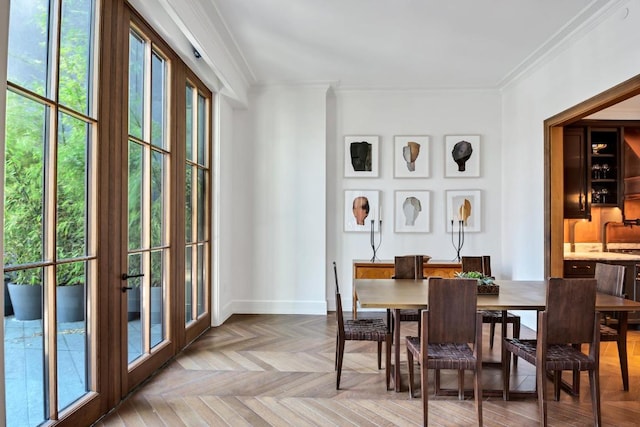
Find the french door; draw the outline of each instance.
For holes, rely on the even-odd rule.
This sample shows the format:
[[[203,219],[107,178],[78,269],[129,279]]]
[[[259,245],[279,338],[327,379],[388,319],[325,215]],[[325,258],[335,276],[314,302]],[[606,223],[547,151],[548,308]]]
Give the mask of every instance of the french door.
[[[138,17],[131,13],[127,40],[127,138],[120,150],[126,166],[122,186],[121,249],[123,270],[121,276],[121,350],[123,395],[137,385],[210,325],[209,279],[210,237],[210,132],[211,95],[195,76],[186,69],[167,45]]]
[[[122,0],[11,0],[5,159],[4,279],[15,282],[18,291],[31,293],[35,306],[33,313],[5,316],[5,377],[7,426],[35,425],[48,422],[66,425],[89,425],[210,325],[211,108],[212,94],[162,39]],[[69,303],[63,303],[63,292],[80,291]],[[78,317],[66,317],[66,305],[79,309]]]
[[[168,78],[171,64],[165,53],[148,38],[141,29],[133,26],[129,30],[128,57],[128,132],[126,154],[127,159],[125,220],[126,270],[122,274],[122,293],[126,295],[126,319],[124,331],[127,343],[121,347],[126,354],[127,376],[136,371],[142,371],[144,377],[149,369],[144,368],[150,360],[157,359],[151,369],[164,362],[173,354],[167,328],[173,305],[164,303],[171,301],[171,278],[169,273],[172,251],[172,240],[170,200],[172,188],[170,184],[173,139],[168,127],[168,116],[170,97]],[[123,383],[126,391],[137,382],[139,374]]]

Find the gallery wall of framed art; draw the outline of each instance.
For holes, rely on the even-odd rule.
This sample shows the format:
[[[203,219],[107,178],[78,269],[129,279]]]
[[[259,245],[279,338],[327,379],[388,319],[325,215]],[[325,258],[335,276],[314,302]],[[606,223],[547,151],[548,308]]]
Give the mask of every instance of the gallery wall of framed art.
[[[386,141],[379,136],[344,136],[344,178],[380,178],[380,170],[393,169],[393,188],[386,198],[379,179],[368,181],[370,189],[345,189],[343,227],[344,232],[371,232],[370,220],[374,219],[374,232],[380,232],[382,212],[386,208],[392,215],[393,233],[432,233],[432,209],[442,209],[445,213],[445,223],[435,229],[450,233],[462,226],[466,232],[482,232],[482,210],[481,191],[456,189],[455,178],[480,178],[480,134],[455,134],[442,136],[445,158],[441,168],[445,181],[453,177],[451,188],[443,188],[431,179],[432,145],[433,137],[429,135],[396,135]],[[358,215],[363,216],[365,222],[359,221]],[[384,143],[391,145],[389,149],[384,149]],[[389,180],[384,180],[387,190]],[[411,183],[411,185],[399,185],[402,183]]]

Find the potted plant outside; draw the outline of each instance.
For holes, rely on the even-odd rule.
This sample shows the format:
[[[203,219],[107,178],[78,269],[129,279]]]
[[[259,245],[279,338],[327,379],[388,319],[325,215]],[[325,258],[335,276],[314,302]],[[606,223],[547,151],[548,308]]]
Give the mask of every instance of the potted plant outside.
[[[9,294],[11,299],[15,318],[18,320],[34,320],[42,318],[42,289],[40,273],[40,269],[27,269],[13,272],[8,274],[9,280],[7,285]]]
[[[5,273],[5,277],[4,282],[5,283],[4,290],[4,316],[10,316],[14,314],[13,306],[11,302],[11,300],[8,289],[9,277]]]
[[[85,281],[84,262],[72,262],[58,265],[57,270],[56,300],[57,322],[73,322],[85,320]]]

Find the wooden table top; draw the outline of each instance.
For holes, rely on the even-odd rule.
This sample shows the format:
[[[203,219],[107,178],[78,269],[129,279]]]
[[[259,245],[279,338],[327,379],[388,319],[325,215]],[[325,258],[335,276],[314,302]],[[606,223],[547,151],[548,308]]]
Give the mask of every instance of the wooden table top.
[[[428,293],[427,279],[420,281],[401,279],[355,279],[353,283],[355,295],[362,308],[419,309],[427,309]],[[513,281],[497,280],[496,284],[500,286],[499,295],[478,295],[477,306],[479,310],[544,310],[546,305],[546,281]],[[606,294],[598,293],[596,299],[596,309],[600,311],[640,311],[640,303]]]

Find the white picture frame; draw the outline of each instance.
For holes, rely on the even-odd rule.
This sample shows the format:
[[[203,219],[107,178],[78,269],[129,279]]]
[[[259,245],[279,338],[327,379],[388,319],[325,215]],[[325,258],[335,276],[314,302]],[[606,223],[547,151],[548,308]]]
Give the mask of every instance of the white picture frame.
[[[445,135],[445,177],[453,178],[480,177],[480,160],[481,156],[480,135]]]
[[[374,178],[379,176],[379,136],[370,135],[366,136],[344,136],[344,177],[349,178]]]
[[[394,196],[394,231],[397,233],[426,233],[430,232],[430,191],[422,190],[396,190]]]
[[[445,214],[446,222],[446,231],[450,233],[459,231],[459,222],[461,219],[459,214],[461,205],[467,200],[470,207],[470,214],[463,225],[464,232],[481,232],[482,228],[482,211],[481,190],[446,190],[446,210]]]
[[[345,190],[344,195],[344,211],[343,220],[345,232],[371,232],[371,220],[373,220],[374,232],[378,232],[380,219],[382,214],[380,204],[380,191],[376,190]],[[360,206],[356,206],[361,198],[365,198],[368,205],[368,211],[364,217],[362,224],[358,224],[357,215],[361,215]]]
[[[425,135],[421,136],[409,136],[399,135],[394,137],[394,178],[428,178],[430,172],[429,168],[430,160],[430,137]]]

